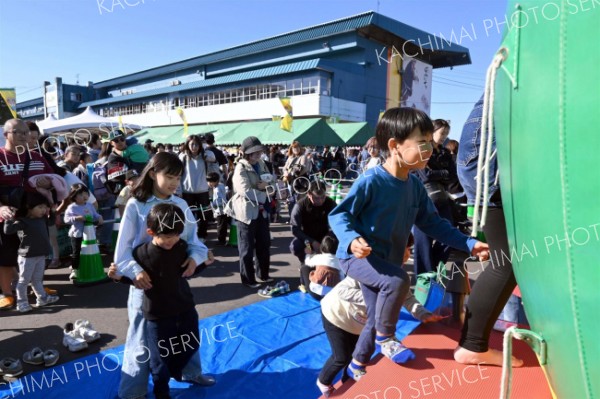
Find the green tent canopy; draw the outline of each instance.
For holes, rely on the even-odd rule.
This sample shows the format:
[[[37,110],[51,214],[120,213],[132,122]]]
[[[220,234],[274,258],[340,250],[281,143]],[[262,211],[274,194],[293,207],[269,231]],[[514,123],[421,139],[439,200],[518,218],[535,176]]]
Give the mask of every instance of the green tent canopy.
[[[185,141],[185,138],[183,136],[183,126],[164,126],[162,127],[158,127],[146,128],[140,131],[134,135],[141,144],[148,139],[152,139],[155,143],[172,144],[179,144]]]
[[[357,123],[340,123],[330,124],[329,127],[344,141],[345,145],[360,146],[364,146],[369,138],[374,137],[374,132],[370,125],[366,122],[359,122]]]
[[[268,145],[280,144],[289,145],[296,139],[303,145],[317,146],[321,145],[334,146],[344,146],[345,142],[323,119],[317,118],[309,119],[294,119],[291,133],[280,128],[280,121],[272,121],[240,122],[231,123],[198,125],[192,125],[188,127],[188,135],[214,133],[216,145],[239,145],[247,136],[257,136],[263,144]],[[166,144],[178,144],[184,142],[183,126],[174,126],[147,128],[134,135],[141,141],[149,139]]]

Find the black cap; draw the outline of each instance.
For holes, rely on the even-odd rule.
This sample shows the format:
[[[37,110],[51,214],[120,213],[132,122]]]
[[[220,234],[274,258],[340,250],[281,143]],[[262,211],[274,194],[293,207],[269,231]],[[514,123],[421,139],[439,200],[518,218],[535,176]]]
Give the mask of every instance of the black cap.
[[[210,133],[206,133],[204,136],[207,143],[211,144],[215,142],[215,138],[213,134],[209,132]]]
[[[154,142],[155,141],[151,139],[147,139],[145,142],[145,144],[150,144]]]
[[[264,151],[264,148],[262,144],[258,138],[254,136],[249,136],[243,140],[241,147],[241,151],[246,155],[261,151]]]

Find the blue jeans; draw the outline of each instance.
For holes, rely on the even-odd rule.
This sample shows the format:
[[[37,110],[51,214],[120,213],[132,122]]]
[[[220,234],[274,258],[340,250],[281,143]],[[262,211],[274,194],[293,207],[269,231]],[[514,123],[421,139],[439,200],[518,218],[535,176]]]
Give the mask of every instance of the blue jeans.
[[[131,286],[128,299],[128,311],[129,323],[121,372],[121,378],[118,391],[119,397],[123,399],[130,399],[142,397],[147,393],[147,389],[150,370],[150,355],[147,343],[147,338],[145,334],[146,321],[143,317],[142,306],[144,291]],[[200,350],[189,361],[183,370],[183,379],[188,380],[196,379],[202,375],[200,356]]]
[[[502,311],[498,317],[498,319],[510,322],[518,323],[519,321],[520,298],[513,294],[508,300]]]
[[[112,245],[112,238],[113,222],[109,223],[105,223],[97,227],[97,237],[98,243],[106,246],[110,248]],[[113,206],[117,198],[113,196],[106,200],[98,201],[98,208],[100,208],[98,212],[104,220],[109,220],[114,218],[114,209],[101,209],[102,208],[109,208]]]
[[[354,257],[340,260],[342,270],[351,277],[360,282],[361,289],[367,309],[367,322],[359,337],[353,356],[358,361],[364,364],[368,363],[375,349],[376,330],[389,336],[395,334],[396,327],[402,305],[410,287],[410,278],[400,265],[396,265],[386,261],[374,255],[369,255],[368,257],[360,259]]]
[[[460,183],[463,188],[468,200],[468,204],[472,206],[475,202],[476,192],[476,186],[477,164],[479,156],[479,148],[481,141],[481,135],[483,103],[483,95],[479,101],[475,104],[463,127],[460,139],[459,148],[456,161],[457,167],[457,172]],[[494,184],[497,168],[497,155],[490,164],[490,174],[488,182],[489,188],[489,194],[487,200],[491,205],[496,206],[501,205],[492,203],[490,200],[499,187]],[[496,149],[495,138],[495,134],[492,143],[492,150]]]

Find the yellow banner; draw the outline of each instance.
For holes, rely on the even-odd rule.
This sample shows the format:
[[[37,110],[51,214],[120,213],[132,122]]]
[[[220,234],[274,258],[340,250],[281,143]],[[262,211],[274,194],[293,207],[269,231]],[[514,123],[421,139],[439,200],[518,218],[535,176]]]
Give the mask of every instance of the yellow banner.
[[[284,108],[286,113],[281,119],[280,128],[289,132],[291,132],[292,128],[293,118],[293,111],[291,103],[291,98],[287,97],[283,97],[285,98],[280,98],[281,103]]]
[[[183,121],[184,129],[183,137],[187,137],[188,135],[188,125],[186,117],[183,109],[181,108],[177,108],[176,111],[182,120]]]
[[[17,118],[16,107],[16,94],[15,89],[2,88],[0,91],[0,125],[2,125],[8,120],[13,118]]]

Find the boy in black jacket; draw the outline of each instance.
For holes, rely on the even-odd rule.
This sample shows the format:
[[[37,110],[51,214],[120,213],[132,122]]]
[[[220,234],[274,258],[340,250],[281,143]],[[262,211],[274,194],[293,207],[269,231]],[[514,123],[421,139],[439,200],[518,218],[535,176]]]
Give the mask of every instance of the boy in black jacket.
[[[147,323],[146,333],[150,355],[150,365],[154,386],[154,394],[157,399],[170,398],[168,385],[170,377],[181,380],[183,368],[199,349],[199,338],[198,317],[193,296],[187,281],[182,275],[182,271],[179,267],[187,258],[187,243],[179,238],[184,229],[185,215],[178,206],[168,203],[160,203],[153,207],[147,217],[148,234],[152,237],[152,241],[136,247],[133,252],[134,258],[150,276],[153,288],[146,290],[142,307]],[[122,277],[121,282],[130,283],[129,279]]]

